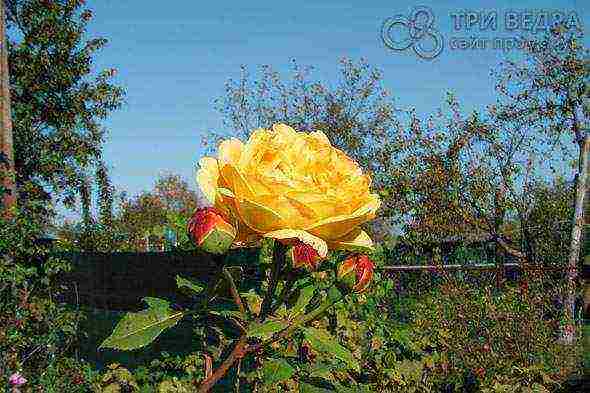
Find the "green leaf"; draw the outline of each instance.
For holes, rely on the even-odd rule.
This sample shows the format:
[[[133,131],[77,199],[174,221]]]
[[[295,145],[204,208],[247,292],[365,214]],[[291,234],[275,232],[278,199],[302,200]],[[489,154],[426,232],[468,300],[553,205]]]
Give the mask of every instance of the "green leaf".
[[[150,297],[145,297],[141,300],[143,301],[147,304],[149,308],[152,308],[158,310],[164,310],[169,309],[170,303],[167,301],[163,299],[156,298]]]
[[[360,366],[350,351],[338,343],[336,339],[327,332],[327,331],[310,327],[308,327],[303,330],[305,339],[308,341],[315,350],[329,354],[341,360],[345,363],[352,369],[360,373]]]
[[[270,338],[274,334],[288,327],[287,323],[282,321],[274,320],[268,320],[263,323],[254,323],[249,327],[247,335],[249,337],[257,337],[263,339]]]
[[[239,311],[235,310],[212,310],[208,312],[213,315],[219,316],[226,319],[235,318],[242,321],[245,319],[243,314]]]
[[[288,319],[289,315],[289,314],[287,311],[286,305],[284,304],[282,304],[276,311],[274,314],[277,318],[284,318]]]
[[[368,386],[364,385],[360,385],[356,384],[352,387],[345,386],[337,382],[334,382],[333,384],[337,393],[371,393],[372,391]]]
[[[218,295],[223,297],[232,298],[231,292],[230,285],[225,277],[222,277],[216,284],[214,290],[214,294]],[[231,276],[234,282],[237,286],[243,279],[243,270],[241,266],[227,266],[225,268]]]
[[[186,288],[193,292],[193,293],[198,295],[200,293],[204,290],[204,286],[202,286],[192,281],[177,275],[176,278],[177,287],[180,289],[182,288]]]
[[[331,392],[333,391],[322,388],[317,387],[313,385],[305,383],[301,383],[300,386],[300,393],[333,393]]]
[[[333,380],[333,376],[332,373],[334,370],[333,366],[328,364],[323,364],[321,363],[314,366],[309,373],[309,377],[314,378],[320,378],[325,379],[331,381]]]
[[[266,360],[262,368],[262,371],[264,376],[264,380],[266,384],[271,384],[283,381],[290,378],[294,374],[295,370],[288,362],[283,359],[271,359]]]
[[[260,312],[261,306],[263,301],[262,297],[261,297],[252,290],[248,292],[246,292],[240,293],[241,296],[246,302],[250,311],[251,311],[253,315],[258,315]]]
[[[175,326],[178,322],[184,316],[184,312],[170,309],[169,302],[161,299],[148,297],[141,299],[148,304],[148,309],[135,313],[127,313],[118,323],[112,333],[98,348],[110,348],[122,350],[131,350],[143,347],[149,344],[153,341],[166,329]]]
[[[304,311],[307,305],[308,305],[312,298],[315,290],[315,286],[309,285],[299,290],[299,296],[297,300],[295,305],[291,308],[291,317],[294,318]]]

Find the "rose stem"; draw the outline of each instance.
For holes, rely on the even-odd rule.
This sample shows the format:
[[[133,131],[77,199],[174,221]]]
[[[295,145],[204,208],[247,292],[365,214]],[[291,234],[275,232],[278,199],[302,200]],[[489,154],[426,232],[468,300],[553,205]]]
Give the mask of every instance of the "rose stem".
[[[271,303],[278,283],[278,277],[282,267],[284,266],[286,247],[281,243],[275,240],[274,244],[273,257],[274,263],[272,269],[268,290],[262,303],[261,308],[260,317],[260,321],[264,320],[264,319],[268,314],[270,310]]]
[[[310,322],[326,311],[329,308],[344,298],[341,296],[334,298],[327,298],[317,309],[306,315],[303,315],[295,320],[293,324],[276,335],[268,341],[250,346],[247,345],[247,335],[241,336],[238,342],[230,354],[220,366],[207,378],[203,381],[198,391],[200,393],[206,393],[226,374],[229,369],[235,362],[240,360],[247,354],[258,350],[266,345],[273,343],[281,339],[286,338],[292,334],[297,328]]]
[[[241,313],[244,314],[246,313],[246,308],[240,296],[235,283],[231,274],[224,266],[223,271],[223,273],[228,282],[233,299],[235,303],[238,307]],[[248,313],[249,315],[249,311],[248,309]]]

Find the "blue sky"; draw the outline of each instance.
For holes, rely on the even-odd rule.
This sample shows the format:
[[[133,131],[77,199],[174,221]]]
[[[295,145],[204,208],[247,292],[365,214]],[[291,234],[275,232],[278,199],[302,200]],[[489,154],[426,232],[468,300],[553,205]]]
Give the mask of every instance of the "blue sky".
[[[536,19],[542,10],[558,10],[569,14],[574,11],[583,26],[590,26],[588,1],[582,1],[367,1],[321,0],[285,2],[273,1],[226,1],[204,2],[180,0],[166,2],[139,0],[88,0],[87,5],[95,15],[89,26],[89,37],[103,36],[109,40],[108,46],[98,53],[95,64],[97,70],[113,67],[119,71],[115,81],[127,90],[126,104],[104,123],[109,135],[104,152],[116,188],[134,194],[150,188],[159,173],[169,171],[181,174],[196,188],[194,181],[195,164],[201,155],[201,137],[206,131],[221,129],[221,115],[215,111],[213,101],[222,95],[227,78],[238,77],[242,63],[251,68],[267,63],[279,71],[288,72],[292,58],[302,65],[313,65],[318,78],[328,82],[334,81],[338,71],[338,61],[343,55],[356,60],[363,57],[383,72],[386,86],[400,106],[416,108],[418,113],[425,115],[434,112],[444,99],[446,91],[454,92],[466,110],[479,109],[494,101],[493,84],[488,72],[506,55],[498,49],[450,49],[452,38],[474,36],[480,38],[518,35],[520,31],[507,32],[505,28],[506,11],[522,15],[528,9]],[[426,5],[432,8],[435,19],[434,26],[445,39],[443,52],[433,60],[422,60],[410,50],[395,52],[387,48],[380,39],[380,30],[384,20],[397,14],[408,14],[413,6]],[[477,11],[487,15],[494,11],[498,13],[498,31],[454,29],[452,15],[463,10]]]

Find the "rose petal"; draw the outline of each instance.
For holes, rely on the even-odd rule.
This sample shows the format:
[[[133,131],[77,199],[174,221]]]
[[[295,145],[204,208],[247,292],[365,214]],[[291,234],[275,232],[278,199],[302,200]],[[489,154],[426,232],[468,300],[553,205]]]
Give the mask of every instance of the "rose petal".
[[[219,162],[222,167],[227,164],[230,164],[234,166],[238,166],[242,152],[243,147],[243,143],[239,140],[235,138],[231,138],[231,139],[223,141],[219,146]]]
[[[207,199],[211,204],[215,204],[219,174],[219,167],[216,159],[211,157],[203,157],[199,162],[199,169],[196,176],[199,187]]]
[[[233,193],[237,198],[242,198],[253,199],[254,193],[252,189],[248,183],[245,176],[237,168],[229,164],[227,164],[222,167],[220,173],[228,187]]]
[[[355,229],[350,233],[343,238],[336,240],[328,242],[329,249],[333,249],[363,252],[370,252],[374,251],[373,242],[366,232],[360,229]]]
[[[349,215],[338,216],[325,219],[305,229],[306,230],[315,235],[329,241],[333,241],[344,237],[356,229],[361,224],[373,219],[381,203],[379,197],[375,194],[370,194],[370,199],[366,204]]]
[[[302,230],[288,229],[281,229],[270,232],[264,234],[264,237],[273,238],[279,240],[298,240],[313,247],[318,253],[321,258],[325,258],[328,253],[328,249],[327,245],[325,241],[307,232]]]
[[[275,230],[285,226],[285,222],[282,216],[268,207],[262,205],[256,202],[245,199],[236,199],[236,206],[238,215],[248,227],[257,232],[263,233]]]

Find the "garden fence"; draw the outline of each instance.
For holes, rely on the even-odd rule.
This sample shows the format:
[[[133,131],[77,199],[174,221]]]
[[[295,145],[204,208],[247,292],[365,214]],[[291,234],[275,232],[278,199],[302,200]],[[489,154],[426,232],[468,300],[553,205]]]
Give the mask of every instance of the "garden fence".
[[[125,253],[60,253],[54,255],[70,262],[73,270],[62,278],[68,289],[63,294],[62,301],[70,304],[87,306],[91,308],[118,310],[134,310],[141,306],[141,298],[146,296],[163,297],[179,303],[186,299],[177,291],[176,280],[177,275],[201,281],[208,281],[217,271],[216,265],[208,254],[197,251],[175,251],[171,252]],[[564,267],[548,266],[523,266],[518,263],[495,264],[482,263],[480,264],[412,265],[383,266],[379,268],[383,275],[396,278],[402,285],[408,276],[422,276],[423,281],[431,281],[447,272],[471,275],[475,273],[479,274],[478,280],[486,280],[481,274],[487,274],[487,280],[494,280],[499,288],[505,280],[517,280],[523,270],[539,272],[559,278],[564,272]]]

